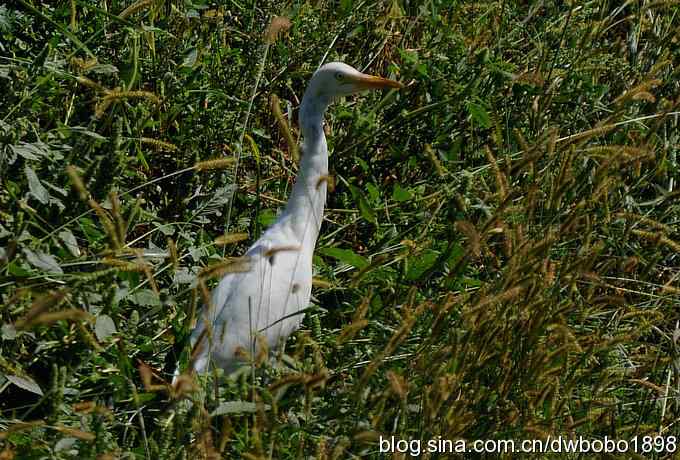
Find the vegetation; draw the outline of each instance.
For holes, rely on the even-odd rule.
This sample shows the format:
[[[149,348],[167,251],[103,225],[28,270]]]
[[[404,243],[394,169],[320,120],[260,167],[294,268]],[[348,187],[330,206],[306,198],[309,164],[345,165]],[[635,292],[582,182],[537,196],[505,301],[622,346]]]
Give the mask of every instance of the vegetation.
[[[674,1],[505,2],[427,1],[260,2],[21,0],[0,5],[0,101],[0,459],[228,458],[380,458],[380,435],[408,439],[543,439],[560,436],[594,439],[678,435],[680,424],[680,258],[678,193],[680,9]],[[327,117],[334,183],[315,260],[318,285],[303,325],[273,362],[259,355],[253,372],[230,382],[216,375],[170,386],[176,361],[186,363],[189,326],[219,272],[274,220],[295,178],[296,109],[308,78],[320,62],[340,60],[408,84],[405,89],[338,101]],[[668,455],[657,443],[656,451],[639,451],[640,459]],[[422,459],[449,456],[422,452]]]

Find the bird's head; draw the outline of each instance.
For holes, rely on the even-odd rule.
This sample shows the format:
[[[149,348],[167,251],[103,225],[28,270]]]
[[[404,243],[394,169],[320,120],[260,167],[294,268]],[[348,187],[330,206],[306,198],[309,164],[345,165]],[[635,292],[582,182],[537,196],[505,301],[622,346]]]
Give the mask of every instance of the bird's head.
[[[314,74],[310,82],[309,88],[315,96],[325,98],[332,100],[336,97],[351,95],[366,90],[389,88],[403,88],[402,84],[396,81],[376,76],[365,74],[346,64],[339,62],[333,62],[320,67]]]

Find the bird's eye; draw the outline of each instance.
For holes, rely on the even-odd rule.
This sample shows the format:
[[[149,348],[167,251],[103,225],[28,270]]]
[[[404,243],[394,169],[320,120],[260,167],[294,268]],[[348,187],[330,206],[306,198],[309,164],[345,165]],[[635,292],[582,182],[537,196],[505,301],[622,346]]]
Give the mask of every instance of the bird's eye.
[[[345,78],[344,77],[342,73],[338,72],[335,75],[336,80],[341,81]]]

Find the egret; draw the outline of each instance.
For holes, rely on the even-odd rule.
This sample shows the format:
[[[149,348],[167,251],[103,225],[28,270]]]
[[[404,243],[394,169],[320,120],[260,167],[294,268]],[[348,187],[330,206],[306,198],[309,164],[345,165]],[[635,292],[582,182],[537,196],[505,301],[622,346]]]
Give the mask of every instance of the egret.
[[[283,341],[300,325],[311,297],[312,279],[312,257],[322,222],[328,181],[328,152],[323,126],[323,114],[334,99],[366,90],[403,87],[398,81],[365,74],[344,63],[334,62],[320,67],[313,75],[304,94],[299,111],[299,123],[303,139],[301,160],[296,181],[284,210],[273,225],[267,229],[245,254],[247,270],[226,274],[212,292],[210,305],[204,305],[191,336],[192,352],[190,368],[197,373],[204,373],[213,365],[230,373],[243,365],[248,354],[263,347],[271,349]]]

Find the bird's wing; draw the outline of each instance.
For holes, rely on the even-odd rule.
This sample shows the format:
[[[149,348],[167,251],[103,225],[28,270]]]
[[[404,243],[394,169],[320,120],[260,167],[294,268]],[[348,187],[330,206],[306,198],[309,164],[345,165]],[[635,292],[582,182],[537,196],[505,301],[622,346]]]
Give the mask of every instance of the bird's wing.
[[[285,339],[301,322],[303,314],[295,314],[307,307],[311,293],[311,254],[303,249],[298,240],[288,229],[284,221],[268,229],[246,254],[250,270],[244,272],[226,274],[212,294],[211,305],[205,306],[192,336],[192,344],[202,341],[194,366],[197,371],[202,371],[211,359],[222,367],[229,369],[237,363],[235,355],[240,348],[249,353],[254,344],[264,339],[269,347],[276,346],[280,340]]]

